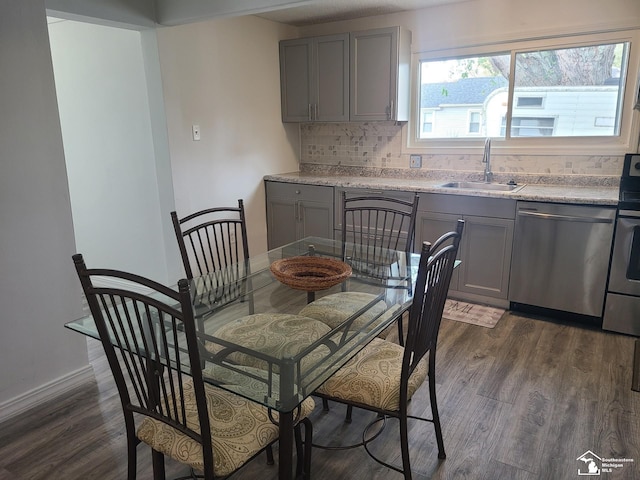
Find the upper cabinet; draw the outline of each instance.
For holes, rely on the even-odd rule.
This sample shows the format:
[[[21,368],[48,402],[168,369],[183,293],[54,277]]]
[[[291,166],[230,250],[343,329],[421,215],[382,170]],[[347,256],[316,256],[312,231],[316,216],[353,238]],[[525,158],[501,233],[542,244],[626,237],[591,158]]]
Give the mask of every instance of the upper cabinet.
[[[382,120],[409,121],[410,77],[410,55],[411,35],[408,30],[398,27],[386,28],[350,33],[350,52],[351,56],[350,69],[350,121],[371,121]]]
[[[349,121],[349,34],[334,35],[284,41],[280,42],[280,61],[282,117],[284,122],[336,121]]]
[[[280,41],[280,59],[282,118],[284,122],[335,122],[384,120],[407,121],[409,116],[410,47],[412,34],[401,26],[335,35]]]

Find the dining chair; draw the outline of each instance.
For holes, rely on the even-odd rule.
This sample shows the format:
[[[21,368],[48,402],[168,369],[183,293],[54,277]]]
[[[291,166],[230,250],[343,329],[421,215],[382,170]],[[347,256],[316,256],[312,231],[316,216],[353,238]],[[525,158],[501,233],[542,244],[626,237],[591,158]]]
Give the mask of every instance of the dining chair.
[[[243,199],[238,199],[238,207],[218,207],[201,210],[179,218],[176,211],[171,212],[172,221],[186,275],[188,279],[194,278],[194,274],[200,276],[220,270],[249,258],[246,223]]]
[[[217,207],[201,210],[179,218],[176,211],[170,213],[185,273],[188,279],[199,278],[194,284],[193,294],[197,304],[202,305],[205,311],[211,311],[212,306],[223,305],[245,296],[248,286],[246,282],[249,256],[246,222],[243,200],[239,198],[237,207]],[[252,312],[253,310],[252,295],[247,298]],[[199,318],[198,310],[195,317]]]
[[[458,220],[457,229],[444,235],[431,245],[426,241],[422,247],[413,301],[410,308],[406,341],[404,346],[378,338],[373,340],[335,374],[316,390],[315,394],[323,398],[378,413],[378,417],[364,429],[361,444],[373,459],[385,466],[403,474],[406,480],[412,479],[408,437],[408,419],[432,422],[434,426],[439,459],[446,458],[440,419],[438,411],[435,380],[436,350],[439,329],[464,225],[464,220]],[[383,461],[371,452],[368,445],[378,435],[368,436],[371,429],[382,421],[382,427],[388,417],[398,418],[399,422],[402,468]],[[427,378],[432,416],[428,418],[409,415],[409,400]]]
[[[165,479],[164,456],[168,456],[202,474],[208,480],[227,477],[278,440],[277,414],[266,407],[204,382],[203,364],[206,372],[206,353],[199,337],[194,319],[188,279],[179,280],[177,291],[135,274],[109,269],[87,269],[82,254],[75,254],[73,260],[120,396],[125,421],[128,457],[128,480],[135,480],[137,464],[137,447],[142,441],[152,448],[154,480]],[[299,473],[309,478],[311,447],[311,423],[307,417],[314,407],[313,399],[306,399],[297,413],[295,437],[298,456],[297,467]],[[304,425],[306,449],[302,444],[301,425]],[[100,286],[106,284],[117,285],[113,287]]]
[[[342,202],[341,258],[352,267],[352,275],[362,281],[383,284],[395,279],[399,279],[397,251],[404,252],[405,258],[410,259],[414,241],[416,220],[419,197],[416,192],[411,202],[379,195],[361,195],[349,197],[343,190],[341,198]],[[335,328],[356,312],[374,296],[370,294],[353,292],[338,292],[310,302],[298,314],[320,320]],[[377,308],[372,309],[366,314],[373,317],[379,315],[387,306],[381,301]],[[397,323],[399,340],[403,338],[402,315]],[[413,287],[408,281],[405,287],[410,291]],[[362,322],[367,322],[369,318],[362,318]]]

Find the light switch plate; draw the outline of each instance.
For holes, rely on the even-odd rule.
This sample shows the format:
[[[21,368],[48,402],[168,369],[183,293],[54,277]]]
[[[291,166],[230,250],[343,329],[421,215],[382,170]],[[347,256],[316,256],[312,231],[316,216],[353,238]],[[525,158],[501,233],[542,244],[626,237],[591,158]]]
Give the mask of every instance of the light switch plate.
[[[421,168],[422,164],[422,159],[421,155],[410,155],[410,168]]]

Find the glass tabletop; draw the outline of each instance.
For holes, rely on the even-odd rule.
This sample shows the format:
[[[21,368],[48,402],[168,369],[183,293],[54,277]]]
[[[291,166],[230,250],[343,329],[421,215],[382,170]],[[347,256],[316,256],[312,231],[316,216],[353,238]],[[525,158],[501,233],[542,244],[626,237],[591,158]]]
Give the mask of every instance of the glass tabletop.
[[[292,411],[321,384],[369,342],[388,328],[410,305],[418,267],[419,255],[390,250],[377,250],[376,254],[354,260],[347,255],[345,259],[354,272],[344,281],[330,288],[313,292],[291,288],[276,279],[270,269],[271,264],[279,259],[310,255],[342,260],[343,248],[341,241],[314,237],[307,238],[252,257],[247,261],[209,275],[194,278],[190,285],[205,381],[282,412]],[[329,325],[311,315],[298,315],[314,299],[321,310],[328,309],[339,314],[339,320]],[[93,318],[89,316],[66,324],[68,328],[94,338],[99,338]],[[176,338],[177,342],[186,349],[185,338]]]

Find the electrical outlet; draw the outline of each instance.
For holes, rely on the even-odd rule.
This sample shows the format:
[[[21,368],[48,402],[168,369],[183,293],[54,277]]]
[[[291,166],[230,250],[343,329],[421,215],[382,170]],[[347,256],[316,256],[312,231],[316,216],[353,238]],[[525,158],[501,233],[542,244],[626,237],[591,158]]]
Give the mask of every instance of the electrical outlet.
[[[421,155],[410,155],[410,168],[421,168],[422,164],[422,159]]]

